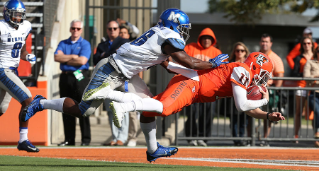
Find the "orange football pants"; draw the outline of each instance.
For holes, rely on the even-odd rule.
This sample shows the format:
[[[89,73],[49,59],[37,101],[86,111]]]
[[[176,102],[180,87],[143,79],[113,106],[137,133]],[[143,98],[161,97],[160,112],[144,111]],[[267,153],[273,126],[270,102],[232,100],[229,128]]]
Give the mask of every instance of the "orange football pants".
[[[182,108],[186,106],[191,105],[196,98],[197,98],[198,92],[200,86],[200,82],[199,81],[195,81],[181,75],[177,75],[172,78],[167,87],[165,91],[161,93],[154,97],[153,98],[162,102],[163,106],[163,110],[162,114],[161,114],[154,112],[142,112],[143,116],[148,117],[160,116],[165,117],[178,112],[182,110]]]

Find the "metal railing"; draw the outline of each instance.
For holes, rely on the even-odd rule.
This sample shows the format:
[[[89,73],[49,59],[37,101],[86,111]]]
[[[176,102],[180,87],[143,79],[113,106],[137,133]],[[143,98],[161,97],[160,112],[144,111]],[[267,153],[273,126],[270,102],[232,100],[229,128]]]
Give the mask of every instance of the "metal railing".
[[[301,122],[299,131],[298,132],[298,138],[295,138],[296,120],[296,105],[296,99],[295,92],[299,90],[312,91],[319,90],[319,88],[313,87],[307,87],[303,88],[297,87],[268,87],[269,91],[277,92],[278,91],[284,93],[276,94],[279,99],[278,105],[281,107],[274,107],[269,104],[261,108],[265,111],[276,110],[280,112],[285,116],[286,120],[280,121],[275,125],[273,122],[269,136],[264,139],[262,127],[263,129],[262,120],[252,118],[244,114],[243,119],[239,112],[235,112],[235,107],[233,99],[220,99],[215,102],[211,103],[211,105],[216,105],[216,107],[211,108],[210,111],[205,111],[209,103],[204,104],[202,108],[204,108],[201,113],[200,110],[199,104],[194,104],[175,115],[175,141],[176,145],[186,140],[226,140],[232,141],[237,140],[250,141],[251,146],[255,145],[257,140],[262,141],[317,141],[319,140],[314,138],[314,132],[313,128],[312,121],[308,119],[310,111],[308,103],[306,103],[305,114],[306,119],[303,119],[301,114],[304,108],[300,108],[298,117]],[[272,78],[275,80],[290,80],[297,81],[301,80],[312,81],[319,81],[318,78],[281,77],[280,77]],[[242,119],[245,125],[244,132],[244,136],[240,137],[238,135],[240,119]],[[237,135],[234,136],[233,130],[234,126],[234,118],[237,123]],[[207,125],[208,123],[210,131],[210,135],[207,135]],[[277,97],[275,93],[269,96],[271,98]],[[309,101],[309,97],[307,92],[306,100]],[[191,124],[186,126],[187,119]],[[319,116],[314,116],[313,120],[314,120]],[[192,108],[197,108],[194,112]],[[212,118],[207,121],[207,117]],[[189,133],[186,135],[187,128]],[[246,124],[250,125],[248,129]],[[300,104],[304,103],[300,100]],[[199,120],[203,118],[203,122]],[[195,134],[191,131],[195,130]],[[268,127],[268,122],[265,127]],[[313,108],[319,107],[318,105]],[[202,124],[206,122],[207,124]]]

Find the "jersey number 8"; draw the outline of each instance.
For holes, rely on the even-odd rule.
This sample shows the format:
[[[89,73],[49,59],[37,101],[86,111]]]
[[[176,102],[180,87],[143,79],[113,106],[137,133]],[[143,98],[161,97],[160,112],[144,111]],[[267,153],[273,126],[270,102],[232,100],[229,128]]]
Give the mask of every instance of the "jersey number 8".
[[[22,46],[22,43],[20,42],[18,42],[14,44],[11,55],[14,59],[15,58],[19,57],[20,50]]]

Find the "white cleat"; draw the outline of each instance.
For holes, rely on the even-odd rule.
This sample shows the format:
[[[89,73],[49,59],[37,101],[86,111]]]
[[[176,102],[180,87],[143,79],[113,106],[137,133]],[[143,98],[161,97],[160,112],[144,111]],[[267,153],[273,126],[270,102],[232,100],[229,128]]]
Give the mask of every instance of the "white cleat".
[[[98,87],[94,89],[89,90],[86,92],[85,93],[82,98],[83,101],[97,100],[102,99],[106,99],[106,97],[111,90],[111,87],[109,83],[104,82],[103,84]]]
[[[122,120],[123,122],[125,112],[123,108],[120,104],[120,103],[113,101],[110,104],[110,108],[113,112],[113,121],[115,126],[119,128],[121,128]]]

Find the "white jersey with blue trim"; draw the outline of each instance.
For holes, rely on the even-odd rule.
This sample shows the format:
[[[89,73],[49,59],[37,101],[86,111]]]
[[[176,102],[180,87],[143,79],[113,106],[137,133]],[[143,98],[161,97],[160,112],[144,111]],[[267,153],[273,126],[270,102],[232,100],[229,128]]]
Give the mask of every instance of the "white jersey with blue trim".
[[[162,46],[164,42],[166,42],[179,49],[183,50],[185,45],[183,38],[176,32],[168,28],[156,26],[151,28],[142,35],[133,41],[129,43],[124,44],[118,49],[116,54],[113,54],[113,58],[124,75],[128,78],[130,78],[135,75],[142,71],[146,70],[150,67],[161,63],[167,59],[170,56],[162,53]]]
[[[31,23],[25,19],[22,24],[20,24],[17,30],[10,25],[4,20],[0,20],[0,68],[18,67],[19,66],[21,50],[25,43],[26,38],[29,33],[31,30]]]

